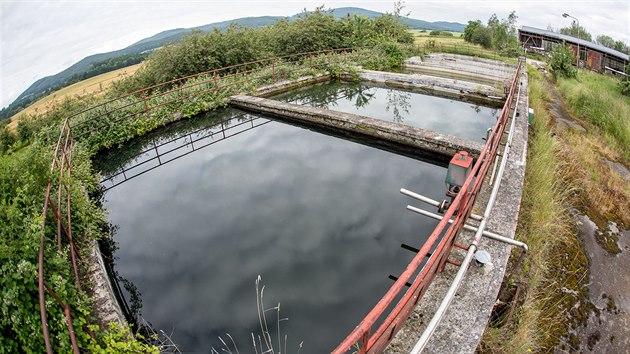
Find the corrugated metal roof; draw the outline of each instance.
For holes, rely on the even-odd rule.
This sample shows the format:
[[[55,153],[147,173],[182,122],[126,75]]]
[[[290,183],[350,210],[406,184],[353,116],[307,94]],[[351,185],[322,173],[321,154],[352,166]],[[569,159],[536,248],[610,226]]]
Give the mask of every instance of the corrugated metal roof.
[[[521,31],[542,35],[549,37],[554,38],[571,43],[579,44],[580,45],[598,51],[606,53],[624,60],[629,61],[630,57],[626,54],[599,44],[588,41],[574,37],[546,30],[531,27],[527,26],[521,26],[520,32]]]

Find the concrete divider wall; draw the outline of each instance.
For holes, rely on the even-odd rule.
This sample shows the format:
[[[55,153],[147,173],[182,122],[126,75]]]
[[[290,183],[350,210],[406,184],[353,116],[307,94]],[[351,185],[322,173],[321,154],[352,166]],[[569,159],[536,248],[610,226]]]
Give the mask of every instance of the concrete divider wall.
[[[365,135],[420,150],[425,150],[451,158],[457,151],[467,150],[474,156],[478,156],[483,146],[479,143],[465,139],[393,122],[389,122],[357,115],[313,107],[298,105],[252,96],[237,95],[232,97],[230,102],[232,106],[242,109],[306,123],[347,131],[360,135]]]

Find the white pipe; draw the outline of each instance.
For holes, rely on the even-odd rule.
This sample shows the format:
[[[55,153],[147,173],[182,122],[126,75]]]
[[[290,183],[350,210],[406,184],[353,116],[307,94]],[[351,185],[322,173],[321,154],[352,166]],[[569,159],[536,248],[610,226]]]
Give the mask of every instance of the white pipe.
[[[413,192],[403,188],[400,188],[400,193],[421,201],[424,202],[428,204],[439,208],[439,207],[441,203],[437,201],[432,199]],[[476,214],[472,213],[471,212],[470,217],[471,218],[478,221],[479,221],[483,218],[482,217]]]
[[[521,86],[519,83],[516,103],[507,141],[503,154],[497,176],[497,182],[493,187],[482,219],[473,239],[473,240],[453,282],[449,288],[446,295],[432,319],[416,344],[410,353],[417,354],[421,352],[425,347],[449,306],[454,296],[458,289],[471,261],[483,232],[486,226],[488,218],[496,199],[503,174],[506,166],[513,135],[520,96]]]
[[[526,253],[528,251],[528,247],[525,243],[488,231],[483,231],[482,235],[486,237],[507,243],[515,246],[522,247]],[[426,211],[409,205],[408,204],[407,209],[416,213],[438,220],[442,220],[443,216]],[[474,226],[468,224],[464,224],[464,229],[471,231],[476,232],[478,228]],[[447,221],[451,224],[455,221],[452,220]]]
[[[496,168],[499,156],[497,155],[495,158],[491,175],[490,182],[489,182],[492,187],[493,184],[496,171]]]

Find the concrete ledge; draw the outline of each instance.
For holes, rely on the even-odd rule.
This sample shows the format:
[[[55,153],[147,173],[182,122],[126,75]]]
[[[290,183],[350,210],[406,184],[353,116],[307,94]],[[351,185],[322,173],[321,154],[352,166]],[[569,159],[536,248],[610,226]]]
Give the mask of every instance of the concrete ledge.
[[[426,75],[443,77],[457,80],[461,80],[489,85],[498,89],[503,87],[503,79],[496,77],[489,77],[485,75],[474,73],[461,71],[437,66],[412,64],[405,64],[404,68],[414,73],[424,74]]]
[[[319,74],[317,75],[300,77],[294,80],[285,80],[277,82],[272,84],[260,86],[256,91],[255,96],[262,97],[269,97],[302,87],[322,82],[328,81],[332,78],[330,74]]]
[[[87,275],[92,287],[88,291],[93,303],[94,314],[98,324],[103,329],[107,329],[110,322],[116,323],[120,326],[126,325],[126,321],[121,308],[114,294],[113,288],[108,275],[100,249],[96,241],[91,241],[88,247],[89,251],[87,262]]]
[[[469,102],[497,107],[502,107],[504,102],[503,91],[489,85],[459,80],[426,75],[393,73],[367,70],[364,70],[358,74],[361,80],[373,83],[379,83],[390,87],[437,96],[456,99]]]
[[[397,144],[442,155],[451,158],[457,151],[466,150],[477,158],[483,146],[482,144],[457,137],[437,133],[432,131],[357,115],[318,108],[298,105],[257,97],[239,95],[231,97],[230,104],[235,107],[246,110],[270,115],[296,121],[350,132],[361,135],[388,141]]]
[[[476,73],[488,76],[497,77],[504,79],[510,79],[515,73],[517,65],[496,60],[455,54],[443,53],[433,53],[428,55],[420,57],[412,57],[406,60],[404,64],[433,66],[437,67],[448,68],[462,72]]]

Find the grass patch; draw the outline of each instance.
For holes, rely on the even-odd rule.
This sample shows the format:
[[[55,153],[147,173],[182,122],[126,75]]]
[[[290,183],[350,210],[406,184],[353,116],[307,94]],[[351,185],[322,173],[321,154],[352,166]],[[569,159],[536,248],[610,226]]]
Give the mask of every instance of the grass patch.
[[[479,352],[495,353],[551,352],[561,337],[565,336],[570,319],[567,314],[581,296],[579,291],[587,280],[587,268],[583,268],[588,261],[577,238],[573,235],[572,222],[568,209],[567,202],[569,191],[563,183],[561,171],[563,167],[560,143],[553,133],[553,126],[547,112],[546,101],[550,99],[539,71],[529,69],[529,92],[530,106],[537,112],[530,136],[522,205],[516,234],[516,238],[528,244],[530,251],[521,264],[516,264],[512,256],[507,284],[520,284],[526,292],[522,306],[515,311],[515,317],[486,328]]]
[[[568,107],[577,118],[587,122],[594,126],[612,148],[623,158],[623,162],[628,166],[630,162],[630,118],[630,97],[622,95],[619,86],[619,81],[614,78],[581,69],[578,79],[559,79],[558,88],[566,100]]]
[[[560,138],[562,142],[561,147],[561,154],[565,156],[562,177],[566,184],[572,186],[572,204],[586,214],[601,229],[605,229],[609,220],[620,224],[624,228],[630,227],[630,181],[625,181],[602,160],[621,161],[625,158],[621,153],[603,143],[599,134],[591,132],[595,128],[587,126],[587,134],[570,131],[563,132]],[[607,251],[612,251],[617,247],[605,241]]]
[[[568,130],[561,134],[562,145],[562,154],[567,157],[564,162],[563,179],[574,188],[573,204],[586,214],[602,229],[606,227],[609,220],[620,224],[625,228],[630,228],[630,181],[626,181],[607,164],[605,160],[621,163],[627,167],[630,165],[630,98],[620,93],[618,79],[586,71],[580,71],[579,79],[559,79],[558,88],[567,103],[568,108],[574,116],[587,129],[586,134]],[[618,248],[614,242],[602,239],[600,244],[614,254]]]

